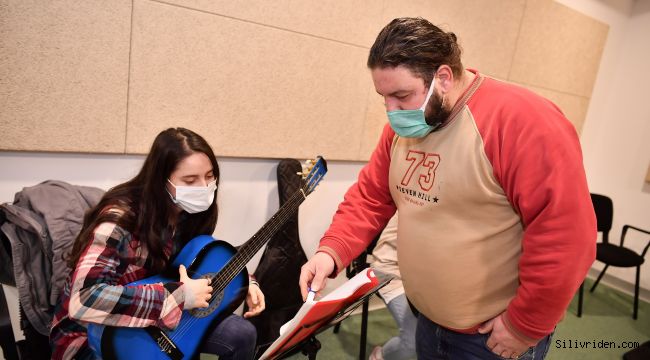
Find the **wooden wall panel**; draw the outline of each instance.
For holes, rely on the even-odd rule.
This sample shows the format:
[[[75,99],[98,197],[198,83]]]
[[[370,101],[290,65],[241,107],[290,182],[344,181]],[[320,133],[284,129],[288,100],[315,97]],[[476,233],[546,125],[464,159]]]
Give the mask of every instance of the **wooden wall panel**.
[[[95,152],[124,152],[126,114],[131,0],[101,2],[0,0],[0,134],[0,150]]]

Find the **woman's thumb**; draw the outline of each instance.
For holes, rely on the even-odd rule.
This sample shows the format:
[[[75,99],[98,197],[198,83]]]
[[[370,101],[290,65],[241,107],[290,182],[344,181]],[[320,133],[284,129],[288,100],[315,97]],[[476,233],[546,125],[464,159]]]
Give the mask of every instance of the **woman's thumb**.
[[[183,280],[188,278],[187,273],[185,266],[181,264],[179,268],[180,280],[182,282],[184,282],[185,281]]]

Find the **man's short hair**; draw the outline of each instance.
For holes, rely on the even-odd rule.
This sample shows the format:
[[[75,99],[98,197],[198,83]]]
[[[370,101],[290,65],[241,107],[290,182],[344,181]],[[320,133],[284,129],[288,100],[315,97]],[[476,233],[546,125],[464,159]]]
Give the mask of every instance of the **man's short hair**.
[[[460,77],[464,67],[461,62],[461,49],[457,42],[456,34],[449,32],[445,32],[425,19],[419,18],[396,18],[381,30],[370,50],[367,65],[370,69],[381,68],[393,68],[401,65],[412,71],[414,75],[423,79],[425,83],[430,83],[434,73],[440,65],[446,64],[450,66],[455,76]]]

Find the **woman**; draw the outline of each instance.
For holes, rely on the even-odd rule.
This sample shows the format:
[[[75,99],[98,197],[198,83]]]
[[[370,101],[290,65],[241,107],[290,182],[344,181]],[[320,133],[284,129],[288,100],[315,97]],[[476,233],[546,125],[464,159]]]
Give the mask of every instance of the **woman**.
[[[67,281],[55,311],[50,338],[53,359],[94,359],[95,355],[88,345],[85,323],[98,323],[111,326],[123,326],[144,327],[152,325],[165,329],[174,329],[178,324],[183,310],[206,307],[212,290],[206,279],[191,280],[182,264],[179,270],[180,282],[127,287],[123,285],[160,273],[187,242],[199,234],[213,234],[217,219],[216,191],[219,177],[219,168],[212,149],[200,135],[183,128],[170,128],[160,133],[155,140],[139,174],[131,180],[109,190],[96,207],[86,214],[83,227],[75,242],[68,260],[69,267],[74,270]],[[256,332],[254,326],[239,316],[231,315],[221,322],[207,338],[200,352],[219,355],[221,359],[252,359],[255,351]],[[259,314],[264,308],[264,297],[256,283],[252,281],[246,301],[250,310],[243,316],[248,317]]]

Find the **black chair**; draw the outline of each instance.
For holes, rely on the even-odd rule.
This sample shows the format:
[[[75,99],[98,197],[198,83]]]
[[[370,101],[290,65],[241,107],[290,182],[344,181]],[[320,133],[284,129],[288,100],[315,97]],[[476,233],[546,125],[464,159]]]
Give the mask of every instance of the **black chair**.
[[[624,241],[628,230],[635,230],[650,235],[650,231],[638,228],[627,224],[623,226],[620,241],[620,245],[616,245],[609,242],[609,233],[612,227],[613,213],[613,202],[609,197],[602,195],[592,193],[591,196],[597,220],[597,230],[602,233],[602,242],[597,243],[597,251],[596,260],[603,262],[605,266],[597,278],[589,292],[593,292],[605,273],[609,266],[622,267],[636,267],[636,275],[633,317],[636,321],[638,314],[638,303],[640,276],[640,270],[641,266],[644,262],[644,258],[650,246],[650,239],[640,254],[628,248],[624,247]],[[582,312],[583,284],[580,288],[579,293],[578,316],[580,317]]]

